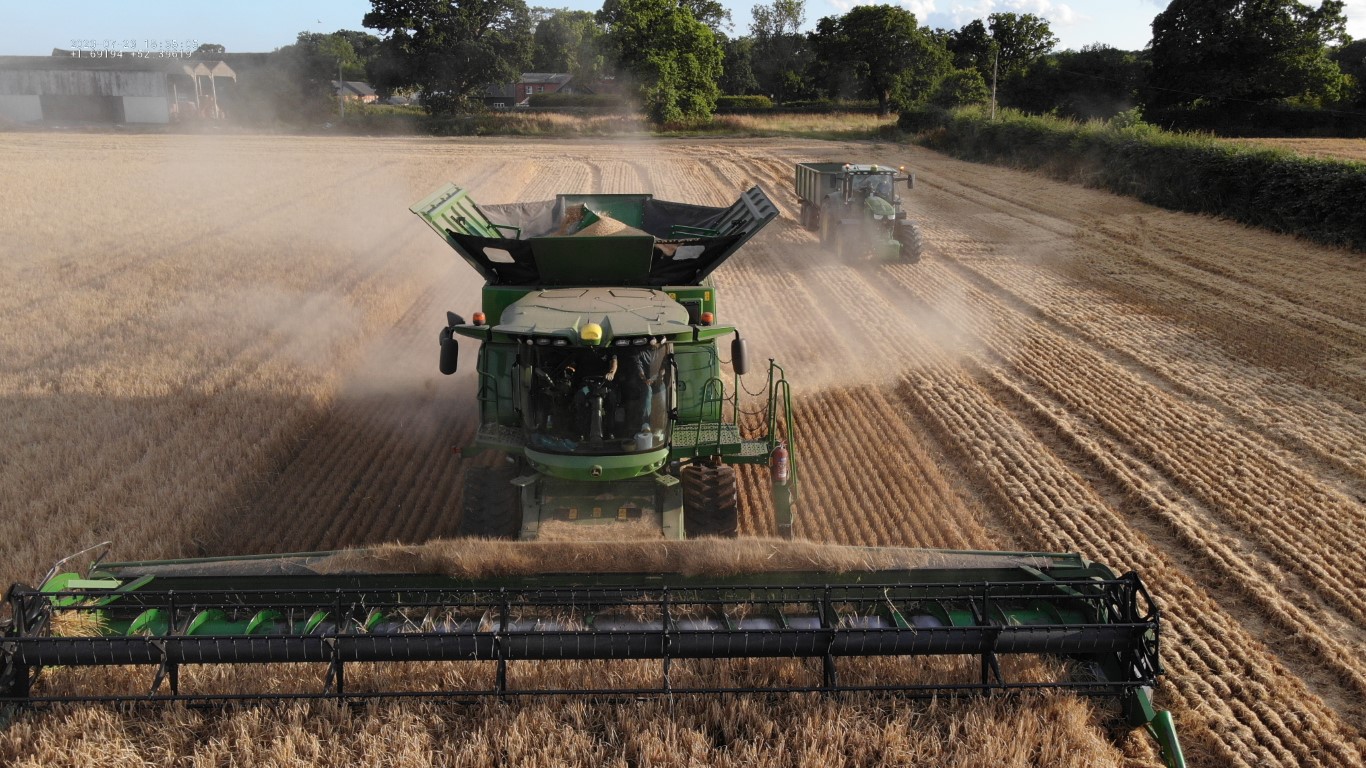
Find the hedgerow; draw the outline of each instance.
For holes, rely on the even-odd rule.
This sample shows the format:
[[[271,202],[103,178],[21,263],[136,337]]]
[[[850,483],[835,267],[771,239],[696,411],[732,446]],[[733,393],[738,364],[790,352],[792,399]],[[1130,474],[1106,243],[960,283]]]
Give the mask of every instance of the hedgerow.
[[[1217,215],[1279,232],[1296,234],[1326,243],[1366,250],[1366,164],[1304,157],[1281,150],[1232,144],[1207,135],[1172,133],[1142,122],[1127,112],[1108,122],[1081,123],[1002,110],[993,121],[981,107],[948,111],[926,108],[903,110],[898,122],[902,130],[916,134],[919,143],[963,159],[1041,171],[1052,177],[1125,194],[1168,209]]]

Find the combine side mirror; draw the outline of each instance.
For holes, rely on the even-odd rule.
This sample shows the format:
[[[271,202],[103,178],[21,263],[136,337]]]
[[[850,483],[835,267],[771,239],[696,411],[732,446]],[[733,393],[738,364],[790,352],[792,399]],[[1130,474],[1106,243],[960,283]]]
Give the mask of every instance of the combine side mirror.
[[[915,176],[913,173],[907,175],[906,182],[908,189],[913,189],[915,184]]]
[[[447,316],[448,326],[464,325],[466,322],[463,317],[453,312],[448,311]]]
[[[737,332],[731,344],[731,360],[733,369],[736,374],[740,376],[746,375],[748,369],[747,362],[747,351],[746,342],[741,338]]]
[[[456,373],[458,366],[458,343],[453,337],[451,327],[446,327],[441,331],[440,338],[441,349],[440,353],[439,370],[444,375],[450,375]]]

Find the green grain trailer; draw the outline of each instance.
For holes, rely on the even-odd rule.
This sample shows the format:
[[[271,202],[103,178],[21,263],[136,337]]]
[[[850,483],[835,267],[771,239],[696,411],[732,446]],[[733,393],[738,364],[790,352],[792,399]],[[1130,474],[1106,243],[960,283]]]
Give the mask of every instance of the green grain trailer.
[[[909,190],[914,184],[914,175],[904,175],[904,169],[885,165],[828,162],[824,163],[797,163],[795,174],[795,190],[800,202],[800,222],[806,229],[819,232],[822,244],[847,260],[858,260],[870,253],[881,260],[918,262],[924,253],[923,241],[918,226],[908,219],[901,197],[896,194],[897,183],[904,182]]]

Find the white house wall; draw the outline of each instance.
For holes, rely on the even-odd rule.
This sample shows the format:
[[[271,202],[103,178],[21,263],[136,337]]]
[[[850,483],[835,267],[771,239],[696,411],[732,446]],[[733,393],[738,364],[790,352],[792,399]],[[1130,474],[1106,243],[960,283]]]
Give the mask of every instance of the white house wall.
[[[14,95],[0,94],[0,118],[16,122],[37,122],[43,120],[40,97],[36,95]]]
[[[168,100],[164,97],[138,96],[123,96],[124,122],[129,123],[169,123],[169,107]]]
[[[0,70],[0,94],[33,95],[112,96],[167,96],[167,73],[145,71],[41,70]]]

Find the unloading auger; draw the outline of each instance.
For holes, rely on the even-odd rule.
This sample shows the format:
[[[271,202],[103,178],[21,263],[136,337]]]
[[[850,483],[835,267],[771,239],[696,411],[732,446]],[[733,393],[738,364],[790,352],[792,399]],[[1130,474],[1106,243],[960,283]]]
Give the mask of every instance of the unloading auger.
[[[1119,700],[1128,723],[1152,731],[1169,766],[1184,764],[1170,714],[1154,710],[1150,696],[1160,671],[1159,612],[1136,573],[1117,576],[1108,568],[1069,554],[852,549],[865,558],[860,565],[822,565],[807,542],[765,542],[766,556],[748,572],[723,576],[673,574],[658,567],[701,552],[724,559],[729,547],[753,546],[746,541],[662,542],[645,572],[507,574],[475,577],[437,573],[370,572],[363,551],[149,562],[96,563],[85,575],[62,572],[37,589],[15,585],[6,596],[10,612],[0,645],[0,694],[13,704],[64,701],[195,702],[247,699],[362,699],[415,696],[461,699],[495,696],[594,695],[624,696],[816,692],[880,692],[929,698],[1052,687]],[[510,665],[547,660],[599,661],[652,660],[661,663],[654,686],[530,687],[509,682]],[[237,687],[194,690],[180,673],[186,666],[312,664],[326,670],[316,690],[282,694],[251,675],[234,676]],[[388,689],[367,677],[364,686],[348,685],[347,670],[361,664],[395,662],[442,662],[485,670],[462,678],[488,681],[474,687]],[[863,657],[945,657],[969,658],[973,672],[939,683],[905,682],[893,675],[871,680],[841,673],[841,667]],[[811,659],[809,680],[711,677],[699,669],[681,679],[676,665],[692,659]],[[45,691],[39,672],[56,667],[109,667],[125,665],[146,667],[142,684],[132,690]],[[1011,679],[1000,662],[1019,654],[1055,657],[1060,676],[1055,680]],[[541,547],[537,560],[568,562],[555,543],[480,542],[507,547]],[[605,543],[604,561],[634,565]]]

